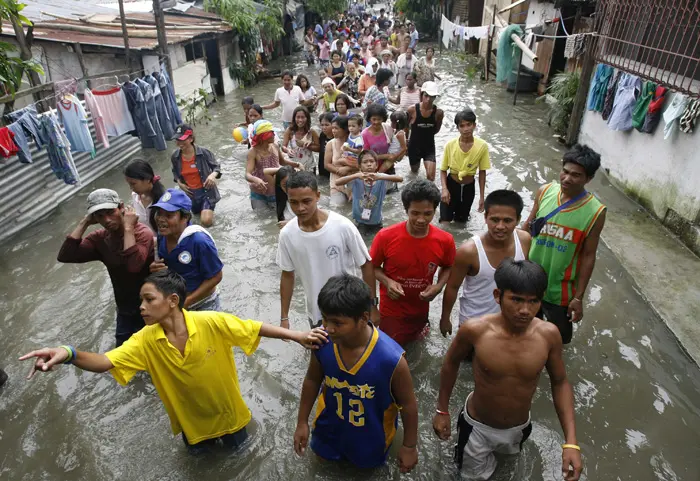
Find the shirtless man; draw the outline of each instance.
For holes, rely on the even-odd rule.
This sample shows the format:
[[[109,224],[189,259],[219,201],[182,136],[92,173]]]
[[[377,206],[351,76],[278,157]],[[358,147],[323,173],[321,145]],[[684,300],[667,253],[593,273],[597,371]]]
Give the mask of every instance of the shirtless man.
[[[514,261],[506,258],[496,270],[494,297],[500,306],[501,312],[469,320],[461,326],[447,353],[442,367],[436,413],[433,420],[434,431],[441,440],[450,439],[450,426],[449,401],[462,360],[474,349],[473,369],[475,389],[467,398],[457,421],[458,441],[455,450],[455,462],[470,480],[485,481],[493,475],[497,464],[494,453],[517,454],[532,431],[530,409],[541,371],[546,368],[550,378],[553,401],[563,430],[565,442],[562,446],[562,471],[565,481],[578,481],[582,470],[581,452],[576,440],[573,390],[568,380],[562,356],[562,341],[557,327],[536,317],[547,286],[547,275],[541,267],[530,261]]]
[[[467,319],[480,317],[486,314],[499,313],[501,309],[493,295],[496,286],[494,278],[495,270],[505,258],[512,258],[517,261],[526,259],[530,248],[531,238],[530,234],[515,227],[520,221],[523,205],[523,201],[519,194],[510,190],[496,190],[487,196],[485,202],[485,220],[487,231],[474,236],[459,247],[443,296],[442,313],[440,324],[441,333],[445,336],[452,333],[451,313],[461,285],[462,291],[459,297],[459,323],[460,327]]]

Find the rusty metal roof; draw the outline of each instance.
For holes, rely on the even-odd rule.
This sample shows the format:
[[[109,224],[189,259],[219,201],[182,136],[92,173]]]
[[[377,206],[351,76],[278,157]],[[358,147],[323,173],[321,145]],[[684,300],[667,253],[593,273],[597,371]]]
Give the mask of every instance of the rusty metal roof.
[[[44,2],[51,2],[64,5],[80,3],[69,0],[42,0],[42,9],[38,12],[44,20],[36,21],[34,27],[34,39],[39,40],[66,43],[76,43],[108,47],[123,48],[122,32],[118,12],[86,3],[84,8],[78,12],[63,10],[58,14],[54,8],[49,12],[60,17],[49,16],[42,13],[47,6]],[[231,27],[215,15],[197,8],[191,7],[185,12],[164,13],[168,43],[175,44],[189,41],[198,37],[227,32],[231,31]],[[125,15],[130,47],[137,50],[154,50],[158,47],[155,25],[150,28],[137,28],[130,25],[154,22],[153,13],[132,13]],[[2,25],[1,35],[14,37],[14,32],[10,25]],[[99,14],[99,24],[79,20]],[[86,27],[97,30],[93,32],[65,29],[66,26],[73,26],[82,30]],[[134,36],[144,32],[154,38],[145,38]],[[107,36],[103,30],[108,30],[116,34]]]

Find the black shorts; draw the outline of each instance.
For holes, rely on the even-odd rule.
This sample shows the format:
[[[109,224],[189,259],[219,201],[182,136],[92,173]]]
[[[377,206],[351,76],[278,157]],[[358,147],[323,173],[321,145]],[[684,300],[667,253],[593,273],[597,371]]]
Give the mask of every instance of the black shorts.
[[[470,216],[470,212],[475,196],[475,183],[468,184],[464,185],[457,182],[448,174],[447,179],[447,187],[451,197],[449,205],[440,201],[440,221],[468,222]]]
[[[436,162],[436,151],[434,143],[423,146],[418,145],[414,144],[409,147],[408,152],[408,156],[410,165],[413,166],[420,164],[421,160],[428,162]]]
[[[571,342],[573,333],[573,323],[569,321],[568,307],[553,304],[543,301],[537,317],[544,319],[556,325],[560,332],[563,344],[567,344]]]

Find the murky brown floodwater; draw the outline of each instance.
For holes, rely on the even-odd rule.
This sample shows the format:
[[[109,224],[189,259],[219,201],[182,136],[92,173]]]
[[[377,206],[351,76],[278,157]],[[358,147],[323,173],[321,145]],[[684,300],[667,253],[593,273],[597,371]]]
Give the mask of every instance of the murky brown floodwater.
[[[0,320],[1,344],[0,361],[12,378],[0,395],[0,479],[15,480],[302,480],[376,480],[399,479],[394,452],[387,467],[368,473],[320,462],[310,455],[300,460],[291,449],[300,389],[309,356],[298,346],[266,339],[252,358],[236,353],[243,395],[254,414],[252,444],[240,455],[191,458],[179,439],[172,439],[164,410],[147,376],[138,378],[127,388],[120,388],[111,376],[86,373],[67,367],[27,382],[23,378],[30,366],[16,362],[17,356],[33,347],[68,342],[82,349],[104,351],[113,346],[114,308],[109,278],[101,264],[61,265],[54,260],[64,236],[83,215],[85,195],[94,187],[112,187],[128,199],[128,188],[117,170],[84,187],[79,196],[1,247],[0,256]],[[584,479],[591,481],[697,481],[700,477],[695,462],[700,456],[700,371],[684,355],[664,324],[654,315],[609,249],[601,246],[584,319],[565,355],[570,379],[575,391],[578,435],[584,454]],[[213,122],[196,128],[198,142],[214,151],[223,163],[222,195],[213,232],[225,264],[222,297],[223,308],[240,316],[275,322],[279,315],[279,272],[274,262],[278,232],[272,215],[256,215],[250,209],[244,173],[245,149],[232,143],[231,127],[242,118],[237,96],[212,108]],[[464,79],[458,62],[441,58],[442,94],[438,104],[446,111],[446,122],[439,136],[439,146],[457,134],[451,119],[462,106],[471,105],[479,117],[479,134],[490,143],[493,168],[489,173],[488,190],[509,187],[520,192],[530,207],[532,194],[540,184],[556,178],[562,151],[546,125],[545,107],[524,96],[513,109],[510,96],[499,86]],[[410,347],[407,354],[416,386],[420,412],[420,463],[415,471],[401,479],[449,480],[458,478],[451,464],[452,443],[438,442],[431,427],[441,361],[449,343],[435,329],[426,341]],[[534,432],[520,457],[506,461],[493,478],[499,480],[551,480],[560,479],[561,434],[545,374],[533,404]],[[455,415],[473,385],[469,367],[464,366],[455,390],[450,409]],[[397,194],[388,196],[385,206],[385,225],[405,219]],[[270,101],[280,81],[267,81],[248,92],[262,103]],[[298,288],[292,305],[296,328],[305,328],[303,294]],[[170,179],[168,154],[146,153],[164,179]],[[459,244],[484,226],[477,215],[465,231],[452,232]],[[431,319],[435,324],[439,318],[441,297],[432,304]],[[298,57],[289,61],[298,71],[307,70]],[[397,169],[405,175],[409,168],[405,159]]]

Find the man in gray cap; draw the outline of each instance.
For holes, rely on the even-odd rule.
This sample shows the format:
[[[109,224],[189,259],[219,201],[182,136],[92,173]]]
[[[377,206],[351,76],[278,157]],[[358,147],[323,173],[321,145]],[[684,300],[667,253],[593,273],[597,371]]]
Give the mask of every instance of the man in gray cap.
[[[65,240],[58,254],[58,261],[64,263],[83,263],[93,261],[101,261],[107,268],[113,287],[117,308],[116,331],[116,345],[119,346],[145,325],[140,313],[140,289],[144,280],[149,274],[149,267],[154,257],[154,247],[153,234],[145,224],[138,222],[138,217],[132,207],[125,207],[116,191],[108,189],[97,189],[87,197],[87,214],[78,224]],[[99,224],[104,228],[96,230],[83,238],[87,228],[94,224]]]

